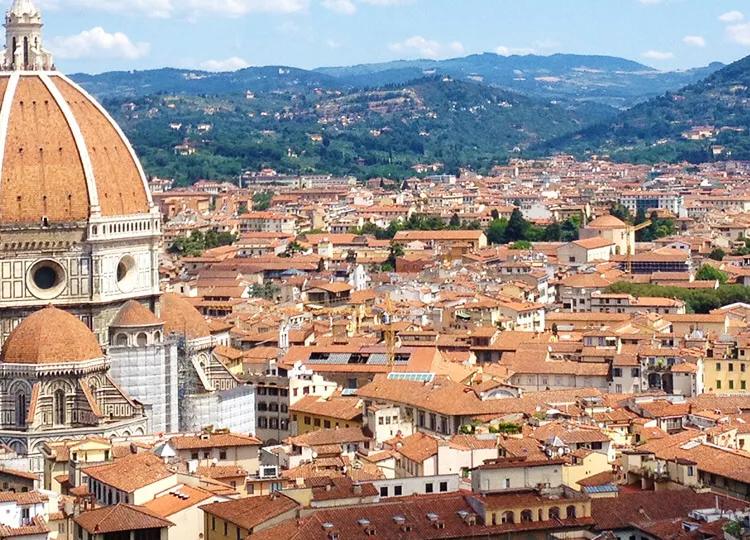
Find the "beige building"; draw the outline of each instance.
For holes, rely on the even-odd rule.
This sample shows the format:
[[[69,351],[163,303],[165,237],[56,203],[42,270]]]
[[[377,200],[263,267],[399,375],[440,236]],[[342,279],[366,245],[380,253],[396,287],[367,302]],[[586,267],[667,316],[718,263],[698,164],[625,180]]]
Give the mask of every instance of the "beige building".
[[[631,254],[635,254],[635,234],[633,228],[628,225],[615,216],[609,215],[604,215],[595,219],[582,228],[579,233],[582,240],[598,237],[604,238],[614,244],[615,248],[614,253],[620,255]]]

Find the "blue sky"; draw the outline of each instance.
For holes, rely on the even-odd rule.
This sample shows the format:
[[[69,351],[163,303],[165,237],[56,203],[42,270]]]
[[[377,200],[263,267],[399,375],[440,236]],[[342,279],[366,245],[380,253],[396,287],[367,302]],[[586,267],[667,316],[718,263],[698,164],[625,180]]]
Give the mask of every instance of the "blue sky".
[[[746,0],[35,0],[44,9],[46,46],[56,54],[58,67],[67,72],[98,72],[116,69],[140,69],[169,66],[218,70],[253,65],[288,65],[309,68],[327,65],[344,65],[420,57],[443,58],[488,51],[504,54],[549,54],[560,52],[622,56],[662,69],[690,68],[716,61],[729,62],[750,54],[750,2]]]

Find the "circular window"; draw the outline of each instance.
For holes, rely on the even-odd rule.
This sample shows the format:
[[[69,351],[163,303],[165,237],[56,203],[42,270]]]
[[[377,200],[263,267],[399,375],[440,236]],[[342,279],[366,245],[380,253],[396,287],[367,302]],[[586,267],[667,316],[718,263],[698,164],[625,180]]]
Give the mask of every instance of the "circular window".
[[[132,256],[128,255],[120,259],[117,265],[116,274],[117,285],[122,292],[128,292],[133,289],[136,283],[137,274],[136,263]]]
[[[59,263],[51,260],[43,260],[34,264],[29,271],[27,278],[27,283],[29,291],[36,297],[42,299],[51,299],[55,298],[61,294],[65,288],[66,282],[66,277],[64,269]]]

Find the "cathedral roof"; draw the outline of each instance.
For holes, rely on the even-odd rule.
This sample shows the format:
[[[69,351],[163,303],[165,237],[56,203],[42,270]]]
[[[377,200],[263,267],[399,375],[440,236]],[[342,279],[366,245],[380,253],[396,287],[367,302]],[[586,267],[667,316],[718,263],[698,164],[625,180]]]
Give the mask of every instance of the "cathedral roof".
[[[161,298],[161,317],[164,322],[165,334],[184,334],[187,338],[192,339],[206,337],[210,336],[210,328],[206,320],[200,313],[185,297],[172,293],[165,293]]]
[[[0,219],[0,225],[31,225],[79,222],[86,221],[93,216],[110,217],[149,213],[151,202],[144,174],[131,146],[118,126],[98,103],[73,82],[57,72],[9,71],[0,73]]]
[[[72,362],[80,362],[104,357],[104,355],[96,337],[82,321],[68,312],[49,306],[30,315],[19,324],[10,334],[4,343],[0,357],[3,363],[29,364],[54,364]]]
[[[161,325],[162,321],[158,318],[147,308],[140,303],[134,300],[130,300],[121,307],[111,325],[113,327],[140,327]]]

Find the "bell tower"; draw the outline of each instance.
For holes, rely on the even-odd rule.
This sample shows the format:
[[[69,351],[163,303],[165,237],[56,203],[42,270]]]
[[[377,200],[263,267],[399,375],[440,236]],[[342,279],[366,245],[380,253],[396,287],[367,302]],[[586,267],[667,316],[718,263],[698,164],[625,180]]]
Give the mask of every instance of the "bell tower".
[[[6,45],[3,57],[3,69],[7,71],[46,71],[54,69],[53,56],[43,48],[42,37],[42,19],[40,10],[34,5],[32,0],[15,0],[5,16]]]

